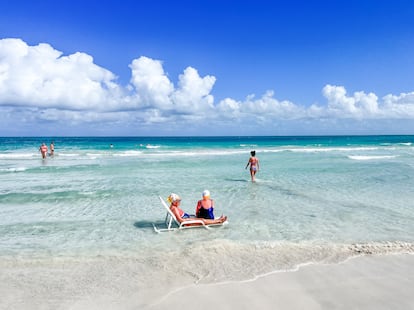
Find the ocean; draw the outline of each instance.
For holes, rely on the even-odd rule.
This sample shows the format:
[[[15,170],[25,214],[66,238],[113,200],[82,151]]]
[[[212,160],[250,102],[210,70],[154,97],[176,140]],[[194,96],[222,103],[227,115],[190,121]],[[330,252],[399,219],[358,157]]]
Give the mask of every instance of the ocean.
[[[0,137],[0,264],[53,264],[57,262],[84,262],[99,261],[103,270],[110,270],[114,261],[139,271],[143,283],[156,279],[172,279],[182,272],[194,283],[249,279],[271,272],[294,269],[303,264],[316,263],[335,263],[363,254],[414,253],[414,136],[298,136],[291,137]],[[201,228],[159,233],[154,232],[153,225],[162,226],[166,214],[157,196],[165,198],[173,191],[181,196],[183,209],[192,214],[204,189],[209,189],[215,202],[215,215],[228,215],[228,225],[208,230]],[[251,182],[249,172],[245,169],[251,150],[255,150],[260,164],[256,182]],[[55,155],[42,159],[38,149],[42,142],[49,145],[52,140],[55,144]]]

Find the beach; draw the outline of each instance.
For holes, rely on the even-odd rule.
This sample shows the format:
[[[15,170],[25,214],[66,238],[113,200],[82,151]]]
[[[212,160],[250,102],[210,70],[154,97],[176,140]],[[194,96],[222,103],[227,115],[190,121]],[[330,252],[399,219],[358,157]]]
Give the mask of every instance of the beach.
[[[412,268],[414,261],[414,255],[360,257],[351,259],[340,264],[330,265],[308,265],[291,272],[279,272],[240,283],[229,283],[207,286],[193,286],[171,293],[149,309],[164,309],[169,305],[176,309],[180,309],[185,301],[188,308],[205,309],[299,309],[414,309],[414,298],[412,294],[412,289],[414,282],[414,272]]]
[[[31,137],[0,138],[0,309],[181,309],[184,301],[193,308],[324,309],[409,309],[413,302],[408,290],[413,286],[414,222],[414,136],[331,136],[325,137],[54,137],[55,154],[42,159],[38,146],[53,138]],[[198,228],[157,233],[153,227],[165,227],[165,210],[159,201],[173,192],[182,197],[181,208],[192,214],[205,189],[210,191],[216,217],[225,214],[229,224],[211,229]],[[251,150],[255,150],[260,166],[255,183],[251,181],[249,171],[245,169]]]
[[[280,271],[247,280],[205,284],[191,283],[188,278],[178,275],[175,281],[165,280],[142,282],[137,262],[132,261],[111,261],[111,268],[102,268],[106,265],[97,262],[81,263],[55,262],[52,267],[36,263],[0,267],[0,309],[77,309],[166,309],[180,309],[184,308],[203,309],[273,309],[277,308],[290,309],[414,309],[414,299],[412,289],[414,282],[414,255],[401,255],[360,256],[335,264],[308,264],[300,267],[296,270]]]

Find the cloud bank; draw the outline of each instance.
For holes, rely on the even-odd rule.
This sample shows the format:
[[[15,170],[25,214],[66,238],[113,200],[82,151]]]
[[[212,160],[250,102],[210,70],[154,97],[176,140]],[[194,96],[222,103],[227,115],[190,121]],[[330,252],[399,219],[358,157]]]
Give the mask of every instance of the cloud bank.
[[[55,130],[51,135],[79,134],[86,131],[92,134],[127,134],[131,135],[152,134],[183,134],[288,134],[295,130],[312,133],[316,125],[323,132],[335,133],[335,127],[340,126],[344,132],[357,124],[364,130],[375,129],[375,124],[386,124],[385,130],[395,124],[411,124],[414,119],[414,92],[396,95],[390,94],[380,99],[374,93],[356,92],[348,95],[344,86],[326,85],[321,91],[327,103],[301,106],[287,100],[278,100],[270,90],[261,96],[249,95],[242,101],[226,98],[216,101],[212,94],[216,78],[209,75],[201,77],[195,68],[187,66],[179,76],[177,86],[170,80],[161,61],[142,56],[130,63],[131,77],[128,85],[120,85],[115,74],[95,64],[92,56],[78,52],[67,56],[46,43],[30,46],[20,39],[0,39],[0,128],[4,134],[23,134],[28,131],[39,135],[34,128],[41,130]]]

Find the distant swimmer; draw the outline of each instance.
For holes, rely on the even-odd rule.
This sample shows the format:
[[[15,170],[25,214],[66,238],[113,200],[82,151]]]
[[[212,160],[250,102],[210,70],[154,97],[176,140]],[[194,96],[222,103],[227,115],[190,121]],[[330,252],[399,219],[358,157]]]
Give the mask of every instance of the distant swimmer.
[[[48,150],[48,149],[45,143],[42,143],[42,144],[39,149],[40,153],[41,152],[43,160],[44,158],[45,160]]]
[[[50,156],[54,156],[54,142],[52,141],[50,145]]]
[[[257,172],[259,169],[259,159],[255,156],[256,154],[255,150],[250,152],[251,156],[245,168],[246,170],[249,165],[250,165],[250,170],[251,178],[252,182],[255,182],[255,176]]]

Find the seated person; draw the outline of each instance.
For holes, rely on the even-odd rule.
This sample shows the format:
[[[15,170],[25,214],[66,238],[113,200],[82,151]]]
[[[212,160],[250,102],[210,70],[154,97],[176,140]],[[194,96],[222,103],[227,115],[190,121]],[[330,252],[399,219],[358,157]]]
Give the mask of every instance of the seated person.
[[[181,200],[180,196],[174,193],[172,193],[168,196],[167,200],[170,204],[170,209],[176,217],[178,219],[184,219],[191,218],[195,218],[195,215],[191,215],[187,213],[184,212],[179,206]]]
[[[200,220],[206,225],[216,224],[220,224],[224,223],[227,219],[227,216],[221,216],[220,218],[216,219],[209,219],[193,218],[188,214],[183,211],[179,206],[181,201],[181,198],[177,194],[171,193],[169,197],[167,199],[170,203],[170,209],[180,223],[182,223],[188,221]],[[200,225],[202,224],[194,223],[189,224],[192,225]]]
[[[210,193],[208,190],[204,190],[202,194],[203,199],[198,201],[196,208],[196,216],[199,218],[210,219],[214,219],[214,212],[213,214],[214,208],[213,201],[210,197]]]

